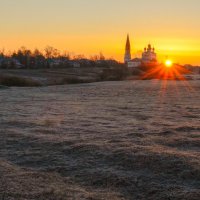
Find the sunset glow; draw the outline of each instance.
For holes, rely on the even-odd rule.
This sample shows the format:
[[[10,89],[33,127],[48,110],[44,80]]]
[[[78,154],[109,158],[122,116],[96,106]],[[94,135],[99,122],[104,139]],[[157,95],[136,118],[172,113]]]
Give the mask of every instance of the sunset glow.
[[[133,47],[131,52],[133,56],[141,55],[144,46],[150,42],[154,44],[160,63],[168,55],[172,58],[175,63],[200,65],[199,57],[200,53],[200,20],[199,22],[200,15],[199,10],[200,4],[200,0],[187,0],[181,1],[181,7],[179,1],[170,0],[166,1],[155,0],[151,1],[143,0],[100,0],[66,0],[41,0],[18,0],[12,1],[4,0],[0,0],[1,6],[0,23],[1,21],[0,44],[0,48],[7,52],[15,50],[23,46],[31,49],[38,48],[42,50],[48,45],[52,46],[62,51],[66,51],[75,54],[83,54],[87,57],[97,54],[101,52],[108,58],[113,58],[123,62],[124,46],[126,34],[129,33],[131,41]]]

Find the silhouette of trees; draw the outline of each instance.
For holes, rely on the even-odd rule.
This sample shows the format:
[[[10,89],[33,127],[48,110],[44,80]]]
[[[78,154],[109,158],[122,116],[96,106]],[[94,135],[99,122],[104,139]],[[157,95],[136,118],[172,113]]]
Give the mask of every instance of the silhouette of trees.
[[[0,57],[4,58],[5,56],[5,49],[1,49],[3,50],[0,50]]]
[[[22,64],[25,66],[30,67],[31,61],[31,50],[27,49],[25,48],[27,47],[21,47],[17,52],[13,52],[11,56],[11,58],[13,58],[17,60]]]
[[[44,49],[46,58],[50,59],[54,58],[58,58],[60,55],[60,51],[57,49],[53,47],[49,46],[48,46]]]
[[[116,66],[120,63],[112,59],[106,59],[102,52],[96,55],[91,56],[88,60],[83,54],[80,54],[74,55],[66,51],[62,52],[55,48],[51,46],[46,46],[44,50],[42,51],[38,49],[31,50],[23,46],[16,51],[5,53],[4,49],[0,50],[0,68],[38,68],[59,67],[73,67],[78,64],[82,67],[98,67],[107,68],[111,66]]]
[[[99,55],[94,55],[90,57],[90,60],[95,61],[102,60],[100,61],[106,60],[106,59],[102,52],[100,52]]]
[[[44,67],[45,65],[45,58],[43,54],[41,53],[43,52],[41,52],[36,48],[32,54],[32,64],[34,64],[34,66],[39,67]]]

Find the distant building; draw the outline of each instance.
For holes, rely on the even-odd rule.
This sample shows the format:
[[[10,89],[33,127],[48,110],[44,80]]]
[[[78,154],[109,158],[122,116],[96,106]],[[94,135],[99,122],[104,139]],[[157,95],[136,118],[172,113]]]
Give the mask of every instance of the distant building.
[[[137,58],[131,59],[131,48],[129,36],[128,34],[127,37],[125,49],[124,62],[128,67],[129,68],[137,68],[141,66],[156,66],[158,64],[157,61],[157,57],[154,47],[153,49],[149,43],[148,48],[144,48],[144,52],[142,54],[142,58]]]
[[[142,65],[148,66],[149,64],[149,66],[153,65],[157,65],[157,56],[155,52],[155,49],[151,47],[151,46],[149,43],[148,48],[144,48],[144,52],[142,54]]]
[[[190,71],[195,74],[200,74],[200,66],[193,66],[189,64],[187,64],[183,66]]]
[[[17,59],[11,58],[0,58],[0,67],[3,68],[10,68],[17,69],[24,68],[24,64],[23,66]]]
[[[137,58],[135,58],[131,60],[127,63],[128,68],[136,68],[141,66],[141,59]]]
[[[131,47],[129,37],[129,35],[127,35],[126,45],[125,49],[124,62],[125,63],[127,64],[131,59]]]
[[[128,34],[127,37],[125,49],[124,62],[128,67],[128,68],[132,69],[131,68],[133,69],[138,67],[141,66],[141,59],[137,58],[131,59],[131,48],[129,36]]]
[[[51,58],[47,59],[47,65],[51,68],[60,66],[62,64],[61,60],[54,58]]]
[[[75,68],[80,68],[81,66],[80,62],[75,60],[72,60],[68,62],[69,66]]]
[[[76,68],[80,68],[81,64],[78,62],[73,62],[73,67]]]

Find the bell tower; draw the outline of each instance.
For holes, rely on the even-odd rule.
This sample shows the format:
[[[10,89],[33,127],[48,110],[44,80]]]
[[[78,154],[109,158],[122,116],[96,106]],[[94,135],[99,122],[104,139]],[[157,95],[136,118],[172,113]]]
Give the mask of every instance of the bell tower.
[[[126,63],[130,61],[131,59],[131,48],[129,36],[128,34],[127,37],[125,49],[124,63]]]

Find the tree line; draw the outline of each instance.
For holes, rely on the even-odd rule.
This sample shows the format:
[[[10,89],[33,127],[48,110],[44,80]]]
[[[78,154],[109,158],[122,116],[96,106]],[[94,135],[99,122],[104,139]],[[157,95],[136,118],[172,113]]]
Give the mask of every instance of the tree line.
[[[7,53],[5,53],[5,50],[0,50],[0,67],[3,68],[10,68],[14,67],[23,68],[32,68],[53,67],[53,66],[62,67],[73,66],[75,63],[78,64],[86,66],[105,65],[105,64],[109,65],[112,61],[112,64],[119,64],[118,62],[113,59],[108,59],[100,52],[99,54],[91,56],[90,58],[86,58],[85,56],[81,54],[77,55],[74,55],[68,52],[62,52],[59,50],[51,46],[47,46],[44,50],[45,51],[42,51],[36,48],[37,49],[32,50],[25,48],[27,47],[22,47],[15,51]]]

